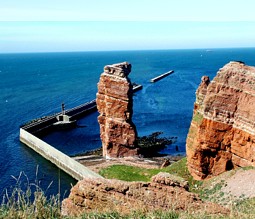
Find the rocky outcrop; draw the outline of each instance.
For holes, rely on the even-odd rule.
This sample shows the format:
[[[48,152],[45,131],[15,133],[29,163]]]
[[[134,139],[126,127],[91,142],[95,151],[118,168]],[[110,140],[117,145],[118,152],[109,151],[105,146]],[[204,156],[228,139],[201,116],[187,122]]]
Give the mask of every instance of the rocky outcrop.
[[[76,216],[83,213],[98,212],[104,213],[109,212],[119,212],[122,214],[128,214],[135,211],[143,211],[148,212],[154,210],[187,210],[187,209],[191,210],[208,209],[208,211],[213,213],[224,212],[224,209],[218,205],[210,203],[210,204],[203,203],[198,196],[187,191],[188,187],[188,183],[182,180],[178,181],[177,177],[166,173],[159,173],[158,175],[154,176],[150,182],[127,182],[118,180],[98,179],[85,179],[77,183],[72,189],[69,197],[62,202],[62,215],[71,215]]]
[[[101,74],[99,83],[98,84],[98,90],[96,102],[99,113],[98,120],[100,127],[100,135],[102,142],[103,152],[103,156],[106,156],[107,158],[114,157],[118,157],[133,156],[138,154],[138,150],[136,144],[137,137],[137,133],[136,128],[132,121],[133,108],[133,92],[131,83],[128,76],[131,71],[131,64],[125,62],[117,64],[104,66],[104,72]]]
[[[190,173],[197,179],[202,179],[217,175],[227,170],[240,166],[255,166],[255,67],[246,66],[243,62],[230,62],[219,70],[215,78],[210,82],[208,77],[204,76],[200,85],[196,93],[196,101],[194,107],[193,117],[189,131],[186,144],[187,162]]]

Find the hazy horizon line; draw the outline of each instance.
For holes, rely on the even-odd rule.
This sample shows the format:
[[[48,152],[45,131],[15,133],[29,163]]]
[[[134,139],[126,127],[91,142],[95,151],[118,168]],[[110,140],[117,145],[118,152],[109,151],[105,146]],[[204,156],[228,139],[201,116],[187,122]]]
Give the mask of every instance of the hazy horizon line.
[[[48,53],[77,53],[96,52],[126,52],[145,51],[160,51],[179,50],[209,50],[226,49],[250,49],[254,48],[255,50],[255,46],[253,47],[243,47],[239,46],[241,47],[214,47],[188,48],[182,48],[156,49],[134,49],[126,50],[128,49],[104,50],[85,50],[77,51],[73,50],[67,51],[26,51],[9,52],[5,52],[1,53],[0,51],[1,56],[3,54],[29,54]]]

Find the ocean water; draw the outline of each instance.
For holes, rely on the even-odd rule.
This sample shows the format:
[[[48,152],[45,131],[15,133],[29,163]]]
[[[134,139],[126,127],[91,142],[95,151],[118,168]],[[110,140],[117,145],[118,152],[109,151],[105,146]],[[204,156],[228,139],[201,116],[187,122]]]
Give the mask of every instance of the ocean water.
[[[180,153],[185,155],[185,141],[191,120],[196,90],[203,75],[208,75],[212,79],[223,65],[232,60],[240,60],[249,65],[255,65],[255,48],[244,48],[246,49],[180,50],[150,51],[88,52],[68,53],[0,54],[0,116],[1,120],[0,127],[0,196],[4,193],[5,189],[15,185],[16,181],[13,176],[17,178],[22,170],[32,183],[37,179],[42,187],[46,188],[51,184],[47,192],[53,195],[60,191],[63,197],[67,196],[70,188],[76,181],[49,162],[23,144],[19,142],[19,126],[29,120],[60,111],[61,103],[65,103],[67,109],[94,99],[97,91],[97,83],[105,65],[126,61],[132,63],[131,81],[144,85],[143,89],[134,95],[133,120],[137,127],[139,136],[147,135],[157,131],[162,131],[164,137],[177,137],[176,143],[166,148],[162,153],[175,154]],[[99,134],[99,127],[97,121],[97,112],[79,120],[79,124],[83,127],[68,131],[54,132],[44,137],[45,140],[63,152],[69,155],[75,155],[101,146]],[[155,83],[149,83],[150,79],[170,70],[175,70],[173,74]],[[178,145],[179,151],[174,150]]]

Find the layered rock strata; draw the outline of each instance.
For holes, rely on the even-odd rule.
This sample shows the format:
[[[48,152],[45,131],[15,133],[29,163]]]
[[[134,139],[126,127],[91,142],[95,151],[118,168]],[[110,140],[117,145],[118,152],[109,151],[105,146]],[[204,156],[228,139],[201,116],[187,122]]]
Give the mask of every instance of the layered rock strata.
[[[62,215],[77,216],[84,213],[97,212],[105,213],[108,212],[119,212],[122,214],[129,214],[135,211],[143,211],[148,212],[154,210],[167,210],[171,209],[176,210],[186,210],[188,209],[194,211],[201,209],[207,209],[210,213],[226,212],[226,210],[216,204],[208,204],[201,201],[198,196],[187,191],[188,187],[187,182],[179,179],[175,176],[165,173],[159,173],[158,175],[154,176],[150,182],[127,182],[118,180],[98,179],[85,179],[77,183],[72,189],[69,197],[62,202]]]
[[[218,71],[217,75],[211,82],[207,76],[204,76],[200,85],[196,93],[196,101],[194,107],[193,117],[189,131],[186,144],[187,160],[188,168],[191,174],[197,179],[203,179],[220,174],[225,171],[236,167],[255,166],[255,67],[246,66],[243,62],[230,62]]]
[[[103,152],[103,156],[106,156],[108,158],[113,157],[117,157],[134,156],[138,154],[138,150],[136,145],[137,133],[136,128],[132,121],[133,108],[133,94],[132,85],[128,77],[128,76],[131,71],[131,64],[125,62],[117,64],[104,66],[104,72],[101,74],[99,83],[98,84],[98,90],[96,102],[99,113],[98,120],[100,127],[100,135],[102,142]]]

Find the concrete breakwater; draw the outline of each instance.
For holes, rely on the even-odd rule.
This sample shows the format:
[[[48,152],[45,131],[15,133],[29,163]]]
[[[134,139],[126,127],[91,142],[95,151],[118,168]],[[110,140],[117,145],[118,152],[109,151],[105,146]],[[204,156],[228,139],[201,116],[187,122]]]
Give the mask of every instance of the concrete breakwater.
[[[152,83],[156,82],[171,74],[175,72],[172,70],[169,71],[154,78],[150,80]]]
[[[101,176],[87,168],[83,165],[66,155],[40,139],[32,134],[21,128],[20,129],[20,141],[28,146],[38,153],[61,169],[74,178],[78,180],[81,180],[85,178],[102,178]]]
[[[77,180],[81,180],[85,178],[101,178],[101,176],[87,168],[72,158],[63,153],[52,146],[43,141],[35,135],[42,133],[47,133],[52,130],[54,130],[54,123],[58,122],[57,117],[63,113],[61,112],[53,115],[44,117],[39,119],[33,120],[20,128],[20,141],[28,146],[45,158],[54,164],[62,170]],[[72,119],[76,119],[92,112],[96,111],[96,104],[95,100],[89,102],[65,111],[65,115],[67,115]]]
[[[36,134],[51,131],[49,130],[53,129],[53,124],[57,122],[59,122],[58,121],[57,117],[62,114],[60,112],[53,115],[47,116],[37,119],[33,120],[22,126],[20,127],[23,129],[29,132],[30,133]],[[91,101],[73,108],[65,111],[65,115],[69,116],[71,120],[77,119],[96,111],[97,109],[95,100],[93,100]]]
[[[33,120],[24,125],[20,127],[20,141],[31,148],[45,158],[74,178],[78,180],[81,180],[85,178],[102,178],[101,176],[87,168],[81,164],[77,161],[56,149],[52,146],[43,141],[35,135],[42,133],[48,133],[52,130],[54,130],[54,123],[58,122],[58,117],[64,114],[68,116],[70,120],[74,120],[82,117],[96,111],[97,110],[96,99],[86,103],[78,106],[71,109],[60,112],[50,116],[46,116],[38,119]],[[133,87],[133,93],[141,89],[142,89],[142,85],[135,84]]]

